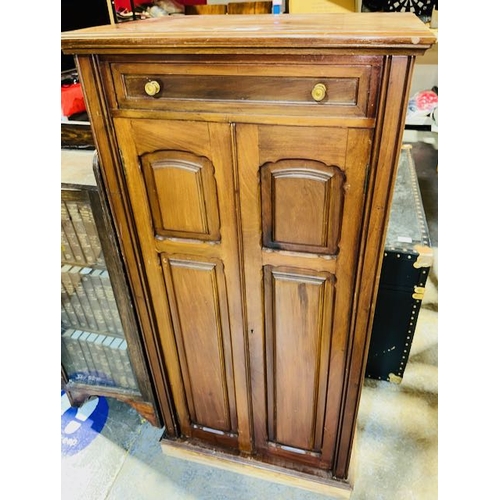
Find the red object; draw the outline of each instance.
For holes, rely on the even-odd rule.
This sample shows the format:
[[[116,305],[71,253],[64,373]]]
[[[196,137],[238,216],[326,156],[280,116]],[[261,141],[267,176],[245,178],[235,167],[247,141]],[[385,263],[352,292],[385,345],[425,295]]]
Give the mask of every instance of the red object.
[[[114,5],[117,12],[122,9],[126,9],[127,11],[131,12],[132,9],[130,0],[115,0]],[[203,5],[207,3],[206,0],[176,0],[179,4],[186,5]],[[151,0],[134,0],[134,4],[136,7],[143,4],[150,4],[154,2]]]
[[[438,104],[438,97],[436,93],[430,90],[426,90],[421,92],[420,92],[415,96],[415,100],[418,110],[432,111]]]
[[[67,117],[77,113],[80,113],[86,111],[86,108],[80,82],[74,84],[61,86],[61,107],[62,115]]]
[[[132,11],[132,6],[130,0],[115,0],[114,3],[114,7],[116,11],[122,10],[126,10],[130,12]],[[150,0],[134,0],[133,3],[135,7],[147,3],[152,3],[152,1]]]

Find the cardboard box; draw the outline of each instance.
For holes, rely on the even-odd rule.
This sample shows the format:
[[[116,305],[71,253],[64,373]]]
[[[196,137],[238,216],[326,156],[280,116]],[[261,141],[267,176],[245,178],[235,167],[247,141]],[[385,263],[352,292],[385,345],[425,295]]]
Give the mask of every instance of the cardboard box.
[[[289,0],[289,13],[298,13],[302,14],[309,13],[338,13],[361,12],[362,0]]]

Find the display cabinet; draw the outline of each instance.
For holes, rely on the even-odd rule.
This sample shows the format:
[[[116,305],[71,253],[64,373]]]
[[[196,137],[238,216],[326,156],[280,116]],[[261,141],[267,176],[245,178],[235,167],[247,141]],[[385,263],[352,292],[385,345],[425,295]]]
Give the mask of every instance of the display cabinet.
[[[99,192],[100,173],[92,167],[98,159],[94,151],[82,151],[66,149],[61,151],[62,158],[61,183],[61,352],[63,388],[73,404],[80,405],[88,398],[96,395],[114,397],[130,404],[155,426],[162,426],[157,410],[132,301],[115,239],[115,232],[105,200]]]
[[[412,14],[362,14],[319,15],[179,16],[63,33],[63,50],[76,56],[109,200],[136,303],[165,427],[162,445],[167,454],[179,449],[263,470],[298,475],[346,491],[351,478],[349,471],[392,191],[395,180],[414,59],[434,43],[434,35]]]

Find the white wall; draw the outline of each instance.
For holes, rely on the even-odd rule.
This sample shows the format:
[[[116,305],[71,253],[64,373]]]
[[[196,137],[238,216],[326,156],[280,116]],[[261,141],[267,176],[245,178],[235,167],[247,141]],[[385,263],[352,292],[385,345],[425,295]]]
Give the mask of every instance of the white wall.
[[[433,86],[438,86],[438,42],[422,56],[417,56],[413,74],[412,85],[411,84],[410,96],[421,90],[425,90],[432,89]],[[437,35],[437,31],[435,31],[436,37]]]

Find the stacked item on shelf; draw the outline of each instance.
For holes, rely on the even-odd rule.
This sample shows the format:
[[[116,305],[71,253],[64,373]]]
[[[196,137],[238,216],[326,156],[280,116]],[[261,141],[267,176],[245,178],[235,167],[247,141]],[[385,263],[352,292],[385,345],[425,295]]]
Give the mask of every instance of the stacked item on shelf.
[[[62,362],[69,380],[86,384],[118,387],[128,389],[137,389],[137,382],[127,354],[127,344],[108,271],[105,262],[97,228],[91,208],[80,192],[68,190],[62,192],[61,207],[61,294]]]

